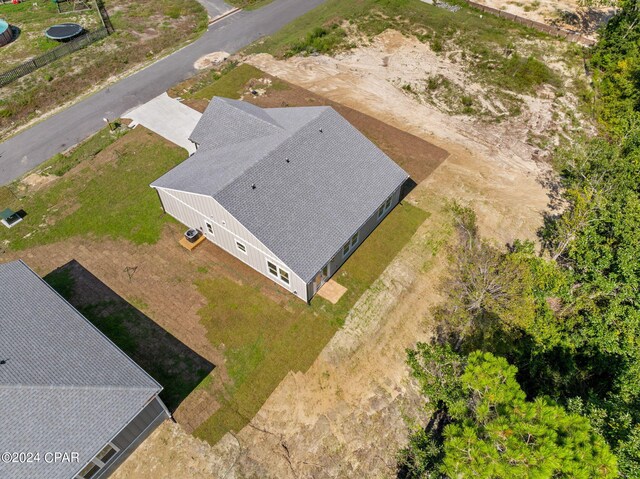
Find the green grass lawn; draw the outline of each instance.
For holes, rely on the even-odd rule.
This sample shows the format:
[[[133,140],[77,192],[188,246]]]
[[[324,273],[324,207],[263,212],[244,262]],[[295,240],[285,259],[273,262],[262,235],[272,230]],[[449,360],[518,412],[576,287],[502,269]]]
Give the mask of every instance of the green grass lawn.
[[[249,80],[256,78],[260,78],[264,75],[259,69],[247,64],[243,64],[236,67],[235,64],[231,64],[228,68],[219,73],[214,72],[212,77],[205,81],[205,85],[192,96],[196,99],[210,99],[215,96],[230,98],[239,98],[242,92],[242,89]]]
[[[199,99],[204,99],[209,100],[215,96],[237,99],[244,93],[247,83],[251,80],[258,80],[264,78],[265,74],[260,70],[246,63],[241,64],[231,63],[220,71],[212,71],[203,75],[195,82],[189,85],[188,90],[180,90],[179,94],[182,98]],[[269,85],[269,89],[276,90],[283,90],[289,88],[287,84],[277,79],[276,79]]]
[[[118,139],[107,131],[103,131],[89,140],[68,156],[58,156],[47,165],[53,172],[64,173],[72,166],[84,160],[79,169],[58,179],[50,186],[32,195],[28,193],[24,195],[13,185],[15,196],[10,206],[15,210],[22,209],[28,214],[22,223],[2,233],[9,249],[19,250],[43,244],[49,244],[79,235],[92,235],[96,237],[123,238],[137,244],[156,242],[159,238],[162,227],[170,218],[162,213],[155,191],[149,187],[150,183],[187,157],[186,151],[165,141],[161,141],[149,131],[139,128]],[[91,160],[98,154],[111,160],[96,165]]]
[[[227,369],[233,382],[220,397],[222,407],[195,431],[196,435],[214,444],[228,431],[238,431],[247,424],[289,371],[306,371],[329,340],[342,324],[352,306],[380,275],[428,216],[426,212],[405,202],[394,209],[339,270],[333,278],[349,289],[335,306],[320,297],[314,297],[310,307],[293,296],[286,305],[279,305],[261,293],[256,286],[241,285],[223,278],[199,282],[198,287],[209,303],[200,313],[209,339],[214,346],[224,345]]]

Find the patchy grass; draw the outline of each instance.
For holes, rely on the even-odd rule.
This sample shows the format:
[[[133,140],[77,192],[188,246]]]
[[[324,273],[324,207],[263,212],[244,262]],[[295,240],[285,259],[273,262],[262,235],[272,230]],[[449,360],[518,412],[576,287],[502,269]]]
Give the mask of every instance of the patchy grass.
[[[190,90],[182,93],[183,98],[203,99],[210,100],[215,96],[219,96],[236,99],[240,98],[249,86],[254,86],[264,88],[266,85],[258,85],[259,80],[264,79],[266,75],[262,71],[246,63],[239,65],[233,63],[226,66],[221,72],[212,72],[207,75],[196,83],[192,85]],[[287,84],[276,79],[267,87],[276,90],[283,90],[288,88]]]
[[[238,66],[232,64],[220,73],[214,71],[211,79],[204,82],[209,84],[192,95],[192,98],[199,99],[210,99],[215,96],[230,98],[236,99],[240,97],[249,81],[263,78],[264,74],[262,71],[248,64],[243,64]]]
[[[348,2],[340,0],[329,0],[320,6],[289,24],[277,33],[253,45],[248,49],[249,53],[270,53],[281,59],[295,54],[332,53],[353,47],[353,43],[345,32],[345,27],[354,28],[368,40],[388,29],[393,29],[416,36],[420,40],[429,44],[435,52],[462,51],[478,81],[520,93],[531,93],[543,83],[558,84],[558,75],[544,63],[543,58],[558,42],[542,33],[513,22],[468,8],[462,2],[460,11],[454,12],[433,6],[417,0],[364,0]],[[568,61],[579,61],[579,54],[571,48]]]
[[[248,423],[276,387],[290,371],[306,371],[329,340],[342,324],[348,312],[362,294],[379,276],[428,216],[426,212],[405,202],[394,209],[348,260],[333,278],[349,289],[335,306],[319,297],[314,298],[310,307],[293,297],[284,305],[274,302],[254,286],[240,285],[227,279],[208,280],[197,283],[201,293],[207,297],[208,304],[200,313],[212,345],[224,348],[229,373],[233,382],[220,397],[221,408],[195,431],[196,435],[214,444],[228,431],[238,431]]]
[[[81,50],[60,59],[0,89],[0,139],[10,134],[18,126],[39,117],[44,113],[65,103],[76,100],[84,93],[109,79],[131,70],[139,65],[165,55],[194,39],[207,29],[208,16],[203,6],[196,0],[140,0],[133,2],[126,0],[106,0],[106,6],[115,29],[114,34]],[[11,51],[30,39],[22,35],[17,41],[0,50],[0,54],[11,55]],[[55,7],[50,0],[36,0],[47,9]],[[28,0],[19,6],[32,4],[34,0]],[[72,18],[65,15],[58,18],[67,21]],[[37,45],[32,48],[49,48]],[[0,66],[5,64],[0,58]]]
[[[50,159],[43,163],[37,168],[45,175],[62,176],[67,172],[80,163],[92,159],[98,154],[114,142],[126,132],[122,130],[115,134],[107,128],[100,131],[74,148],[71,152],[66,154],[60,153],[55,155]]]
[[[207,377],[214,366],[192,351],[186,346],[162,329],[137,309],[118,296],[94,276],[77,263],[72,262],[46,276],[45,280],[76,308],[104,334],[163,386],[161,398],[172,411]],[[85,288],[89,290],[90,294],[85,294]],[[87,301],[87,296],[93,300]]]
[[[306,34],[304,38],[291,44],[285,56],[292,56],[298,54],[307,54],[320,53],[327,54],[332,52],[338,48],[344,45],[347,37],[347,32],[336,23],[332,23],[326,27],[316,27]]]
[[[93,137],[67,157],[59,158],[48,163],[48,171],[66,171],[70,165],[85,160],[45,189],[34,195],[19,191],[18,185],[14,184],[13,189],[18,198],[19,206],[28,213],[24,221],[4,234],[9,249],[19,250],[42,244],[50,244],[78,235],[94,235],[98,237],[123,238],[138,244],[155,242],[159,239],[162,225],[170,219],[162,213],[156,194],[149,186],[151,182],[185,159],[187,155],[184,150],[165,141],[161,141],[149,131],[138,127],[114,143],[103,132]],[[101,150],[100,160],[94,155]]]

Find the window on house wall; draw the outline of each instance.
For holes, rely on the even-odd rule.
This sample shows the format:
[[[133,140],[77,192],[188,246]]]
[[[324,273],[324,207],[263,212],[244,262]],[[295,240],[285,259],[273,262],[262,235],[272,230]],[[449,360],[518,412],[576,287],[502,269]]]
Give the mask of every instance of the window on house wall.
[[[359,234],[357,233],[353,235],[351,239],[351,247],[353,247],[357,244],[358,240],[358,238]]]
[[[350,247],[350,242],[347,242],[343,247],[343,256],[345,256],[349,253]]]
[[[76,477],[80,479],[89,479],[93,477],[100,471],[100,467],[96,464],[92,462],[91,462],[86,466],[82,470]]]
[[[269,273],[273,276],[277,278],[278,276],[278,269],[276,265],[270,261],[267,261],[268,269]]]
[[[290,282],[289,277],[289,273],[281,268],[279,268],[279,272],[280,278],[284,283],[289,284]]]
[[[117,449],[112,446],[111,444],[107,444],[103,449],[95,458],[105,464],[117,453]]]
[[[213,228],[211,223],[207,222],[205,222],[206,226],[208,232],[212,234],[214,233]]]
[[[247,250],[245,244],[241,242],[236,240],[236,243],[237,249],[246,254],[247,254]]]
[[[90,479],[96,475],[116,454],[120,450],[110,443],[105,446],[87,466],[80,471],[76,477],[78,479]]]
[[[379,207],[377,214],[378,219],[382,217],[389,209],[390,208],[392,203],[393,195],[391,195],[391,196],[387,198],[385,202]]]

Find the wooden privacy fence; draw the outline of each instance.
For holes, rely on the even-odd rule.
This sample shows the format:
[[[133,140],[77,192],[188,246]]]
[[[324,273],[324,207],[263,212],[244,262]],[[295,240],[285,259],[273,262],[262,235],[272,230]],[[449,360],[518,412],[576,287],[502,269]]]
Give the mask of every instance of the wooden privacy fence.
[[[58,59],[83,48],[109,35],[108,29],[104,27],[97,30],[85,33],[78,37],[53,49],[14,68],[0,74],[0,88]]]
[[[468,0],[465,0],[469,5],[482,11],[519,23],[545,33],[558,37],[564,38],[570,41],[586,46],[592,46],[597,42],[594,40],[586,37],[580,34],[564,29],[548,25],[518,16],[510,13]]]

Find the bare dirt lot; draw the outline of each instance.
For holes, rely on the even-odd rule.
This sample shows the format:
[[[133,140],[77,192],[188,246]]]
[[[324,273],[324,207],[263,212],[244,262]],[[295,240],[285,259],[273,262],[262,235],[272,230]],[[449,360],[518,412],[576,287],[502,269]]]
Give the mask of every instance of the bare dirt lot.
[[[595,38],[596,29],[613,15],[613,8],[605,7],[594,9],[586,9],[580,6],[578,0],[474,0],[478,3],[535,21],[561,27]]]
[[[540,178],[550,173],[547,165],[539,160],[541,147],[530,140],[530,135],[556,129],[563,120],[552,113],[558,108],[572,108],[570,99],[558,106],[550,92],[541,89],[535,97],[522,97],[523,114],[498,123],[482,121],[467,115],[452,115],[403,88],[433,71],[446,72],[463,80],[465,73],[421,44],[394,32],[386,32],[370,44],[336,56],[295,57],[282,62],[263,54],[247,60],[272,75],[309,90],[307,105],[317,101],[317,96],[371,116],[440,147],[451,155],[424,178],[405,200],[431,213],[403,250],[349,313],[343,328],[338,331],[308,371],[288,374],[247,427],[237,434],[228,434],[212,449],[202,450],[201,445],[185,446],[184,457],[192,457],[197,470],[189,470],[190,477],[262,477],[285,478],[344,477],[396,477],[395,456],[407,439],[407,418],[422,416],[421,401],[408,377],[404,349],[430,337],[429,319],[432,308],[440,299],[439,286],[447,266],[444,249],[452,230],[446,204],[453,200],[474,207],[482,234],[501,245],[519,238],[535,239],[549,198]],[[175,459],[175,451],[166,447],[161,432],[145,444],[153,454],[135,453],[121,469],[119,477],[183,477],[185,459]],[[281,98],[285,103],[292,93],[280,90],[252,100],[267,105]],[[246,99],[261,86],[254,82],[247,86]]]

